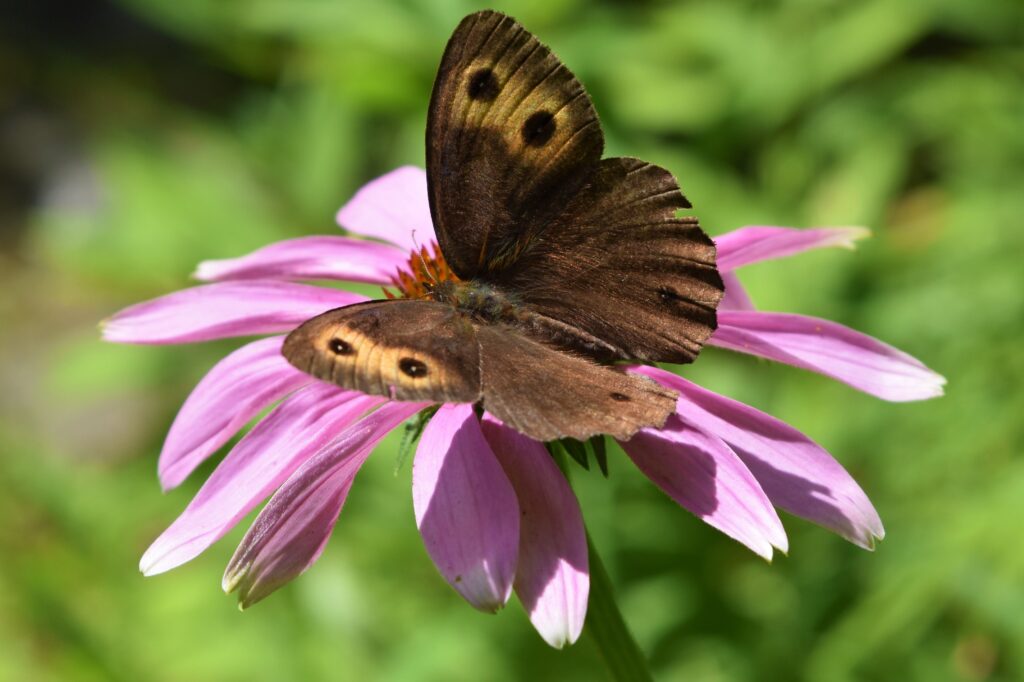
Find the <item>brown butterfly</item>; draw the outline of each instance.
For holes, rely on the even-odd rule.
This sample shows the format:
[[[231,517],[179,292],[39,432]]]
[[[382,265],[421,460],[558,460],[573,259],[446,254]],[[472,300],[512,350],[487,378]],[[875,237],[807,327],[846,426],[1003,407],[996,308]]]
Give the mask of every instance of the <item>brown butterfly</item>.
[[[692,217],[676,217],[677,210],[690,207],[669,171],[633,158],[602,158],[603,134],[591,101],[580,83],[552,52],[512,18],[490,10],[466,16],[447,43],[433,89],[427,124],[427,177],[431,213],[443,258],[456,277],[427,283],[422,298],[374,301],[332,310],[305,323],[289,335],[282,350],[293,366],[346,388],[399,400],[476,403],[522,433],[541,441],[570,437],[582,440],[601,433],[625,440],[645,426],[661,426],[675,408],[675,394],[644,378],[628,375],[606,364],[618,360],[691,363],[716,326],[716,308],[723,291],[714,244]]]

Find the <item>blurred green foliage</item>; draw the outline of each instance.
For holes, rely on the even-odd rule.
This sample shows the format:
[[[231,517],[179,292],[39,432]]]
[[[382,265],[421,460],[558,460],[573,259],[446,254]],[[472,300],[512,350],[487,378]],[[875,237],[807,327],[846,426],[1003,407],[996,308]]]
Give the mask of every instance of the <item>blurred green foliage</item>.
[[[389,442],[366,465],[325,555],[308,574],[243,615],[219,591],[219,575],[245,525],[186,568],[145,581],[134,568],[143,549],[186,503],[209,469],[162,497],[153,472],[161,438],[190,387],[232,343],[175,348],[110,347],[98,342],[95,322],[126,304],[184,286],[196,261],[240,254],[277,238],[332,231],[332,213],[363,181],[402,163],[422,163],[425,110],[440,49],[460,17],[480,6],[456,0],[176,0],[125,0],[76,6],[44,2],[6,9],[0,33],[0,341],[4,356],[0,370],[0,680],[592,680],[602,675],[596,654],[585,641],[562,653],[547,649],[515,603],[496,619],[474,612],[437,575],[422,548],[411,514],[408,467],[393,475],[397,439]],[[608,134],[608,153],[640,156],[672,169],[712,234],[744,224],[865,224],[876,235],[856,252],[820,252],[741,273],[761,307],[828,316],[907,350],[949,378],[948,396],[928,403],[887,405],[818,376],[710,350],[687,374],[705,385],[777,415],[826,445],[859,479],[885,520],[889,536],[872,555],[790,517],[791,554],[769,565],[672,505],[616,452],[610,452],[611,479],[580,471],[575,480],[589,526],[613,574],[628,618],[660,679],[705,681],[1024,680],[1024,390],[1024,228],[1024,6],[1017,0],[775,0],[616,3],[524,0],[496,3],[549,43],[590,89]]]

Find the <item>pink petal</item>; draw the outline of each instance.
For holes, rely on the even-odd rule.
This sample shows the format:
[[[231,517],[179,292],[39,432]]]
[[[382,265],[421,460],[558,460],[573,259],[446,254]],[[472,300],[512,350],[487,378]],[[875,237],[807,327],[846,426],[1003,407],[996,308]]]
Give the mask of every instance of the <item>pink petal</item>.
[[[839,324],[818,318],[789,314],[740,311],[721,311],[718,316],[718,328],[710,340],[709,344],[770,359],[824,374],[877,397],[892,401],[906,401],[926,399],[942,395],[945,379],[929,369],[913,357],[875,339]]]
[[[869,236],[870,231],[862,227],[819,228],[803,229],[763,226],[747,226],[714,238],[717,248],[717,263],[720,270],[730,271],[738,267],[766,260],[779,259],[813,249],[837,246],[853,249],[855,240]]]
[[[371,451],[386,434],[428,404],[392,402],[351,425],[302,465],[274,495],[255,520],[228,565],[223,580],[225,592],[239,591],[240,605],[245,608],[259,601],[309,568],[320,556],[332,531],[356,474]]]
[[[398,246],[407,253],[436,240],[430,212],[425,170],[412,166],[403,166],[376,179],[363,186],[337,213],[337,222],[346,229],[361,235],[382,239]]]
[[[687,419],[726,441],[747,465],[773,503],[786,511],[827,528],[856,544],[869,549],[884,536],[884,529],[876,511],[862,489],[843,467],[823,448],[792,427],[779,420],[742,403],[711,392],[676,375],[653,367],[635,367],[632,371],[643,374],[680,393],[677,409]]]
[[[483,611],[494,612],[503,606],[509,598],[516,569],[519,538],[519,508],[514,490],[484,437],[472,406],[468,404],[443,405],[424,429],[417,451],[413,468],[413,500],[416,520],[428,552],[442,575],[471,605]]]
[[[723,272],[721,274],[725,287],[725,293],[718,306],[718,311],[733,310],[746,310],[751,311],[756,309],[753,302],[746,290],[736,275],[732,272]]]
[[[242,257],[223,260],[211,260],[200,263],[194,276],[203,281],[259,279],[307,280],[325,279],[330,280],[346,280],[379,284],[389,284],[396,270],[407,264],[409,254],[389,245],[337,236],[312,236],[273,243]]]
[[[282,484],[292,472],[342,430],[384,399],[343,391],[335,386],[318,382],[298,391],[279,405],[250,431],[231,451],[216,469],[184,511],[147,550],[141,560],[140,567],[144,574],[151,575],[167,571],[192,559],[221,537],[272,491]]]
[[[770,501],[753,475],[735,453],[719,438],[707,433],[677,415],[672,415],[661,430],[645,428],[621,445],[641,471],[675,501],[712,526],[743,544],[767,560],[771,560],[774,546],[785,552],[788,546],[785,531]]]
[[[312,317],[331,309],[365,301],[366,297],[342,290],[285,282],[255,280],[210,284],[182,290],[126,308],[103,323],[103,338],[108,341],[141,344],[167,344],[203,341],[227,337],[286,332]]]
[[[512,485],[520,507],[519,557],[514,587],[536,629],[549,645],[560,648],[577,640],[581,632],[586,614],[589,589],[587,541],[579,505],[567,481],[543,445],[512,430],[490,415],[486,415],[482,423],[483,432]]]
[[[311,377],[292,367],[281,355],[282,335],[251,342],[227,356],[211,369],[187,398],[170,429],[161,453],[158,467],[161,483],[166,490],[176,487],[203,461],[222,446],[240,429],[262,410],[296,389],[312,381]]]

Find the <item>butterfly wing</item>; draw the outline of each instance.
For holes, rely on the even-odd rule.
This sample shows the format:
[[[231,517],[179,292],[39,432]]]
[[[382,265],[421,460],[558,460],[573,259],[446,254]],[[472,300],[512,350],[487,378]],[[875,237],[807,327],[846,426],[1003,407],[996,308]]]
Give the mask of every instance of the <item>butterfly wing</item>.
[[[330,311],[302,325],[285,340],[284,354],[297,368],[343,387],[402,400],[479,403],[518,431],[539,440],[607,434],[626,440],[642,427],[661,426],[675,408],[675,394],[648,380],[627,375],[570,351],[578,351],[597,359],[630,358],[684,362],[692,359],[715,326],[715,309],[723,288],[714,263],[714,245],[691,219],[676,219],[674,210],[688,205],[668,172],[632,159],[600,160],[604,141],[593,107],[581,85],[553,54],[515,21],[499,13],[485,10],[465,18],[445,49],[431,101],[427,135],[428,190],[431,210],[440,246],[451,268],[462,280],[477,279],[498,286],[528,314],[513,317],[553,344],[542,343],[530,331],[500,323],[483,324],[450,306],[426,300],[372,302]]]
[[[479,325],[449,306],[426,301],[396,300],[370,302],[331,310],[304,323],[287,337],[282,351],[290,363],[313,376],[349,389],[399,400],[465,403],[483,402],[483,407],[523,434],[541,441],[569,437],[582,440],[603,432],[624,440],[645,426],[661,426],[675,408],[675,394],[644,378],[628,375],[532,340],[516,329],[505,325]]]
[[[530,231],[547,223],[553,213],[575,193],[600,161],[604,139],[593,107],[581,84],[550,50],[510,17],[493,11],[483,11],[467,16],[457,27],[446,48],[437,74],[428,114],[426,163],[430,206],[440,248],[456,275],[465,280],[504,268],[517,257]]]
[[[445,50],[431,101],[427,134],[427,169],[430,204],[439,244],[454,272],[462,279],[477,278],[497,284],[535,313],[530,326],[541,336],[599,359],[628,358],[648,361],[691,362],[716,326],[715,309],[724,289],[715,267],[715,247],[693,218],[676,218],[675,210],[689,206],[669,172],[633,159],[600,159],[604,141],[593,105],[578,81],[547,48],[511,18],[491,10],[469,15],[455,31]]]
[[[514,265],[492,277],[504,291],[510,292],[532,316],[534,330],[564,346],[601,360],[622,359],[681,363],[692,362],[716,326],[716,308],[724,289],[715,261],[715,245],[692,217],[675,217],[678,209],[690,207],[669,171],[636,159],[613,158],[602,160],[589,181],[563,207],[562,212],[533,236]]]
[[[476,402],[480,396],[479,357],[474,325],[452,307],[434,302],[407,300],[393,300],[363,303],[329,311],[309,320],[292,332],[285,340],[282,353],[290,363],[313,376],[351,390],[407,401]]]
[[[676,394],[647,379],[627,374],[533,340],[514,328],[502,325],[483,325],[478,330],[483,407],[516,430],[541,442],[567,437],[583,440],[598,434],[608,434],[620,440],[628,439],[644,426],[661,427],[676,408]]]

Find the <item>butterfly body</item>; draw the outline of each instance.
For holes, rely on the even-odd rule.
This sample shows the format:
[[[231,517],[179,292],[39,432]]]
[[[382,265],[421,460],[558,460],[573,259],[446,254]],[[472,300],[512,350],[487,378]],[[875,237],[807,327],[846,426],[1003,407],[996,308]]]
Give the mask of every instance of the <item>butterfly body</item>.
[[[432,300],[450,305],[467,315],[488,322],[504,321],[514,323],[525,318],[528,314],[514,303],[514,297],[505,294],[491,284],[478,280],[471,280],[467,282],[444,281],[432,286],[429,294]]]
[[[414,267],[418,272],[446,272],[451,276],[412,284],[416,298],[369,302],[330,311],[305,323],[288,336],[283,351],[288,361],[312,375],[350,389],[402,400],[476,403],[525,435],[540,440],[608,434],[624,440],[645,426],[661,426],[675,409],[675,392],[606,364],[616,360],[691,363],[716,326],[716,308],[724,289],[715,262],[715,246],[692,217],[679,217],[676,212],[690,206],[669,171],[634,158],[601,158],[604,138],[592,105],[581,84],[553,54],[517,22],[498,12],[480,11],[463,19],[445,49],[432,95],[427,126],[428,199],[444,267]]]

